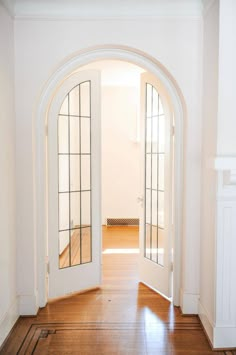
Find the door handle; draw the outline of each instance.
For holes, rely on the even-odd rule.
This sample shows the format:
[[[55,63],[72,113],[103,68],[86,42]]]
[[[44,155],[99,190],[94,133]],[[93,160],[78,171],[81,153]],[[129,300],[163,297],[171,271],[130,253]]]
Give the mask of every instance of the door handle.
[[[143,196],[138,196],[137,199],[138,204],[142,205],[140,206],[143,207],[143,204],[144,200]]]

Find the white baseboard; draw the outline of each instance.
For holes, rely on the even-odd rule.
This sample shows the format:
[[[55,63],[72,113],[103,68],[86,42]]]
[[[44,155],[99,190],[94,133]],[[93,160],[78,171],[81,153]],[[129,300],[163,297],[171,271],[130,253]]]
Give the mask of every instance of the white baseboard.
[[[207,335],[210,341],[212,346],[214,350],[220,349],[235,348],[236,346],[236,326],[234,325],[231,326],[227,325],[216,326],[210,318],[206,310],[200,302],[199,303],[199,317],[201,321]]]
[[[38,299],[37,295],[19,295],[19,314],[23,316],[32,316],[37,314],[39,308],[38,305]]]
[[[211,344],[213,348],[213,342],[214,326],[213,322],[210,318],[209,314],[208,313],[204,307],[201,303],[200,300],[198,304],[198,309],[199,317],[207,335],[211,343]]]
[[[18,302],[18,298],[16,297],[12,303],[4,316],[0,321],[0,346],[1,346],[11,330],[17,320],[19,316]]]
[[[192,294],[183,292],[183,291],[181,288],[180,295],[180,306],[183,314],[198,314],[198,308],[199,294]]]
[[[235,348],[236,346],[236,326],[219,326],[221,327],[216,326],[214,329],[213,344],[214,349],[218,349]]]

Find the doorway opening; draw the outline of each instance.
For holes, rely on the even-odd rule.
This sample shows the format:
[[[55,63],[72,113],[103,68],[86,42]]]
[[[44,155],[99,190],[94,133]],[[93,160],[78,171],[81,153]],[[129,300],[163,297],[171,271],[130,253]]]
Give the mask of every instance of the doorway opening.
[[[141,194],[141,153],[140,130],[140,75],[145,71],[141,68],[126,62],[110,60],[93,63],[93,69],[99,70],[101,74],[101,108],[102,184],[102,278],[102,286],[111,287],[114,282],[119,289],[130,288],[137,289],[139,278],[139,232],[140,210],[138,199]]]
[[[48,171],[49,163],[44,152],[48,152],[47,156],[50,161],[50,154],[55,152],[49,152],[47,145],[48,137],[44,135],[45,129],[45,125],[49,128],[45,131],[50,132],[50,124],[56,132],[55,122],[52,124],[52,117],[57,117],[57,114],[52,115],[53,111],[59,111],[58,103],[68,92],[68,84],[71,90],[78,80],[71,78],[78,69],[84,67],[89,63],[106,59],[126,61],[134,64],[144,69],[152,74],[159,81],[160,85],[158,92],[163,91],[173,109],[174,115],[176,119],[176,138],[174,141],[175,155],[174,160],[173,189],[175,193],[174,208],[175,213],[173,217],[175,230],[173,230],[176,267],[174,269],[174,304],[179,306],[180,278],[181,231],[182,201],[182,169],[183,159],[182,155],[183,143],[183,117],[184,103],[181,92],[176,84],[174,79],[163,66],[163,65],[149,55],[128,47],[122,46],[116,47],[108,46],[96,47],[79,53],[67,62],[55,73],[47,84],[40,100],[37,118],[37,132],[43,133],[37,136],[36,159],[38,163],[36,164],[37,206],[37,252],[41,267],[38,270],[39,284],[39,304],[42,308],[47,302],[47,296],[45,280],[47,276],[43,263],[47,254],[46,245],[42,243],[41,235],[45,235],[45,240],[51,241],[47,237],[50,233],[50,226],[47,226],[47,215],[41,212],[46,209],[50,213],[55,206],[50,204],[50,197],[48,191],[53,190],[53,194],[57,194],[55,182],[51,190],[49,180],[45,180],[45,176],[50,176],[50,171]],[[70,268],[71,280],[76,278],[75,268]],[[66,275],[66,269],[63,269],[64,280],[68,281]],[[68,79],[72,80],[76,80],[72,86],[68,83]],[[58,251],[54,259],[58,262]],[[46,118],[45,122],[41,120],[42,115]],[[54,213],[55,221],[59,217]],[[99,200],[99,195],[98,193],[95,200]],[[99,132],[99,126],[96,126],[97,132]],[[56,249],[58,249],[58,241],[56,245]],[[50,214],[48,220],[50,225]],[[89,78],[84,78],[86,82]],[[56,164],[52,167],[56,169]],[[49,250],[53,249],[49,245]],[[51,259],[50,261],[50,271],[51,269]],[[63,293],[67,292],[64,288]]]
[[[157,264],[159,268],[164,266],[164,252],[173,256],[171,234],[168,230],[165,237],[169,239],[168,252],[164,245],[163,240],[164,231],[171,228],[172,201],[171,192],[167,193],[164,188],[164,181],[170,167],[164,160],[165,154],[164,144],[166,137],[167,128],[162,100],[156,88],[150,84],[145,83],[145,93],[143,93],[143,102],[140,101],[141,91],[141,75],[146,71],[142,68],[128,62],[114,60],[103,60],[81,67],[77,72],[89,70],[101,72],[101,101],[102,191],[102,233],[103,237],[102,246],[103,260],[108,260],[110,254],[110,268],[116,266],[115,274],[121,268],[123,256],[126,265],[127,253],[133,261],[136,280],[140,277],[138,264],[140,252],[144,254],[145,259]],[[85,234],[80,238],[80,246],[74,246],[74,250],[83,257],[80,247],[83,238],[84,249],[86,253],[89,236]],[[169,285],[168,292],[163,291],[164,296],[172,297],[172,272],[168,269]],[[160,292],[159,283],[153,283],[151,279],[147,279],[147,285],[155,288],[155,284]],[[73,234],[71,241],[73,245],[78,238]],[[120,263],[113,263],[117,255],[120,256]],[[145,228],[139,230],[140,220]],[[164,206],[164,193],[167,197],[165,204],[169,206]],[[167,189],[172,190],[170,182]],[[164,217],[166,213],[166,222],[164,227]],[[148,270],[143,270],[143,274],[147,274]],[[145,117],[145,127],[142,121]],[[104,271],[102,279],[106,278]],[[65,249],[68,255],[68,248]]]

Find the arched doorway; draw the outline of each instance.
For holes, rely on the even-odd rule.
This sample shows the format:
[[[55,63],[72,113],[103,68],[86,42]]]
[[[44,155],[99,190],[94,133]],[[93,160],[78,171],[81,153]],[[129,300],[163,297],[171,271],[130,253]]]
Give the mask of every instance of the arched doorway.
[[[44,306],[46,302],[46,275],[45,258],[47,254],[47,213],[47,164],[46,160],[47,146],[47,138],[45,134],[45,126],[47,131],[47,112],[55,92],[69,75],[78,68],[93,61],[101,59],[121,59],[135,64],[140,66],[154,75],[162,85],[168,98],[172,105],[175,118],[175,147],[174,178],[173,187],[175,192],[174,209],[175,213],[174,218],[174,259],[175,263],[174,274],[174,304],[179,305],[180,271],[181,240],[182,188],[182,167],[183,161],[182,157],[183,141],[183,109],[184,105],[181,93],[173,79],[163,66],[154,59],[144,53],[125,47],[118,47],[109,46],[100,48],[98,47],[80,53],[72,59],[68,61],[56,72],[48,83],[41,97],[37,117],[35,137],[36,139],[36,175],[37,213],[37,257],[39,266],[38,271],[39,306]],[[43,121],[42,117],[46,118]]]

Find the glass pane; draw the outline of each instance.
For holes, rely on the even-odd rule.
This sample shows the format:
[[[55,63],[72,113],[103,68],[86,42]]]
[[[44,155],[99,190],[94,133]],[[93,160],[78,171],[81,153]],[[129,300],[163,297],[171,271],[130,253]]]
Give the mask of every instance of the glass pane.
[[[158,226],[162,228],[164,228],[164,192],[158,192]]]
[[[161,152],[161,153],[165,152],[165,118],[164,116],[160,116],[159,119],[159,152]]]
[[[153,189],[157,189],[158,185],[157,178],[157,171],[158,167],[157,164],[158,158],[157,154],[153,154],[152,157],[152,187]]]
[[[64,230],[69,229],[69,193],[62,193],[60,194],[59,195],[59,229],[60,231]]]
[[[81,116],[90,116],[90,82],[85,82],[81,84],[80,85],[80,91],[81,109]]]
[[[152,115],[152,85],[148,84],[146,86],[146,117],[151,117]]]
[[[59,167],[59,192],[68,192],[69,190],[69,155],[59,155],[59,163],[58,161]]]
[[[70,187],[71,191],[79,191],[80,189],[80,156],[78,155],[70,155]]]
[[[164,230],[159,228],[158,231],[158,264],[162,265],[163,267],[164,263]]]
[[[90,185],[90,155],[82,155],[81,158],[81,190],[90,190],[91,186]]]
[[[70,210],[71,215],[71,228],[78,228],[80,225],[80,192],[74,192],[70,194],[70,201],[71,207],[70,205],[71,211]]]
[[[70,120],[70,153],[80,153],[80,119],[77,117],[72,117],[71,115]]]
[[[68,147],[69,149],[68,140],[68,117],[66,116],[60,116],[59,114],[58,119],[58,152],[61,153],[68,153]]]
[[[146,152],[149,153],[151,152],[151,148],[152,132],[152,119],[148,118],[150,119],[146,119]]]
[[[81,120],[81,153],[89,153],[91,152],[90,145],[90,120],[91,119],[82,117]]]
[[[69,231],[65,231],[63,232],[59,232],[59,268],[64,268],[70,266],[69,255]]]
[[[59,201],[59,264],[60,268],[76,265],[91,261],[91,191],[85,191],[81,194],[81,190],[91,190],[91,126],[91,106],[91,95],[90,80],[79,85],[72,89],[63,102],[58,119],[58,154],[58,177],[59,193],[58,197]],[[86,228],[82,230],[80,226],[85,226]]]
[[[152,191],[152,225],[157,226],[157,191]]]
[[[91,228],[83,228],[81,229],[82,241],[82,263],[86,263],[91,261]]]
[[[146,223],[151,223],[150,217],[151,201],[151,190],[146,190]]]
[[[151,154],[147,154],[146,157],[146,188],[151,188]]]
[[[157,262],[157,228],[156,226],[152,226],[152,242],[151,259],[152,261]]]
[[[154,116],[158,115],[158,94],[157,90],[153,87],[153,111],[152,115]]]
[[[75,115],[79,116],[79,85],[72,89],[69,95],[69,111],[70,115]]]
[[[76,229],[71,231],[71,265],[77,265],[81,263],[80,254],[80,229]]]
[[[157,117],[153,117],[152,122],[152,151],[153,153],[157,153],[158,149],[158,123],[159,117],[155,116]]]
[[[150,232],[150,225],[148,224],[146,224],[146,237],[145,252],[145,257],[150,259],[150,237],[151,239]]]
[[[163,154],[159,154],[159,163],[158,161],[159,168],[159,172],[158,170],[159,174],[158,183],[159,187],[158,185],[159,190],[165,191],[164,190],[164,175],[165,171],[164,162],[165,155]]]
[[[162,102],[160,98],[160,95],[159,98],[159,115],[164,114],[164,112]]]
[[[91,224],[91,217],[90,200],[90,192],[82,192],[81,195],[81,210],[82,214],[81,219],[81,225],[82,227],[86,226],[90,226]]]
[[[60,114],[63,115],[67,115],[69,114],[68,107],[68,95],[67,95],[63,102],[60,110]]]

